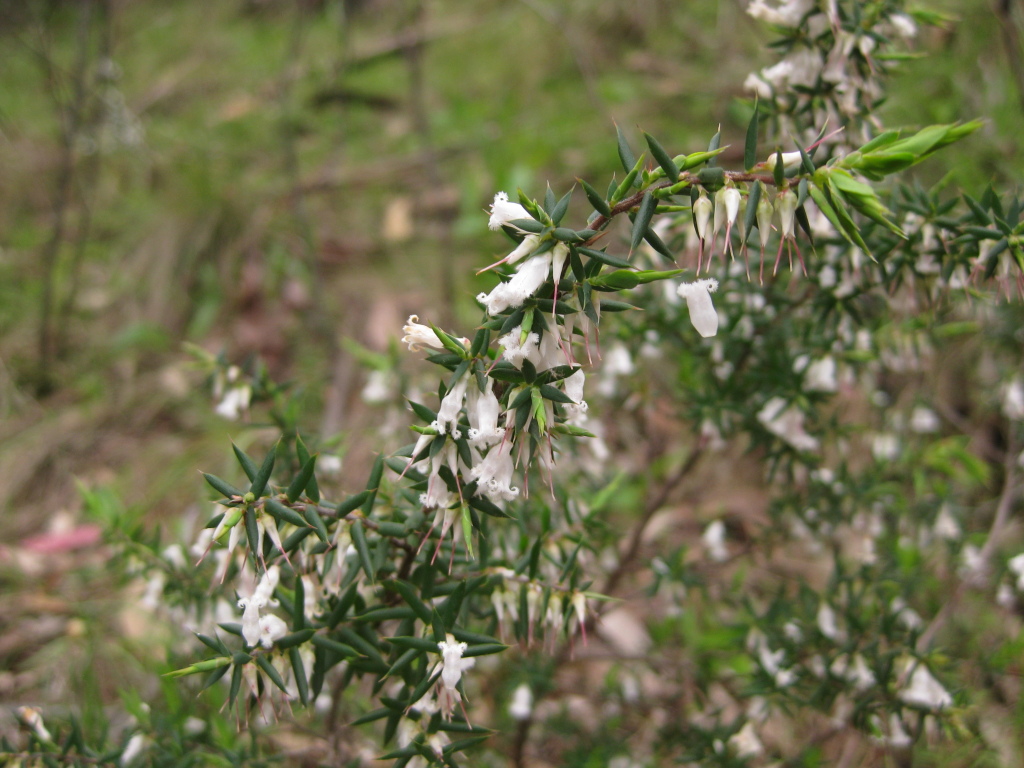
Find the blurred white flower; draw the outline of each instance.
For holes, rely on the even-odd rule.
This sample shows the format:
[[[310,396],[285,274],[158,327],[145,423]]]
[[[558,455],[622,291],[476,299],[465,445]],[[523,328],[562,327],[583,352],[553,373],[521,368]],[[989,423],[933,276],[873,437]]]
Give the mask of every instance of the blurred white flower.
[[[509,707],[509,713],[512,718],[519,721],[527,720],[531,715],[533,707],[533,695],[529,686],[525,683],[521,683],[514,691]]]
[[[913,432],[920,434],[929,434],[939,432],[941,425],[939,418],[933,410],[924,406],[916,406],[912,412],[910,422],[910,427]]]
[[[764,747],[758,736],[754,727],[753,723],[748,721],[742,728],[729,739],[729,744],[735,752],[737,757],[742,759],[756,757],[764,752]]]
[[[128,741],[120,757],[119,765],[123,767],[132,765],[140,758],[148,746],[148,741],[143,733],[136,733]]]
[[[872,454],[877,461],[883,462],[895,460],[899,454],[899,442],[896,436],[891,433],[880,433],[873,436],[871,440],[871,450]]]
[[[926,666],[921,662],[913,660],[907,663],[914,665],[909,681],[898,695],[901,700],[910,705],[934,711],[952,705],[953,701],[952,697],[946,690],[931,674]]]
[[[1010,571],[1016,578],[1016,587],[1019,592],[1024,592],[1024,552],[1012,558],[1007,562],[1007,566]]]
[[[833,392],[837,391],[837,367],[834,358],[829,355],[810,363],[805,372],[805,387],[808,391]]]
[[[1018,375],[1009,383],[1004,388],[1002,405],[1004,414],[1009,420],[1019,420],[1024,419],[1024,379]]]
[[[708,558],[714,562],[723,562],[729,558],[728,549],[726,543],[726,528],[724,524],[721,520],[715,520],[707,526],[702,536],[702,541]]]
[[[941,508],[933,526],[933,534],[938,538],[947,541],[955,541],[959,539],[962,533],[961,529],[956,519],[951,513],[945,504]]]
[[[765,0],[753,0],[747,8],[747,13],[752,17],[770,24],[789,27],[798,27],[805,16],[816,8],[816,0],[787,0],[774,4],[770,4]]]
[[[819,446],[818,440],[806,432],[803,425],[805,415],[795,406],[787,406],[786,401],[780,397],[773,397],[767,401],[758,413],[758,419],[766,429],[785,441],[798,450],[805,451],[815,451]]]

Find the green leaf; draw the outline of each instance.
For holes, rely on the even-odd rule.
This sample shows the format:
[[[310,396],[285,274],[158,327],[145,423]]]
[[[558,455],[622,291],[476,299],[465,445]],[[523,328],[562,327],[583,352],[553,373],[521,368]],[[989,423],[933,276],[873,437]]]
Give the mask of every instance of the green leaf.
[[[387,717],[391,714],[391,710],[385,706],[374,710],[356,719],[349,724],[351,726],[355,726],[367,724]]]
[[[590,204],[598,213],[607,218],[612,215],[612,209],[601,195],[588,183],[584,179],[577,179],[583,188]]]
[[[633,265],[628,261],[599,250],[585,247],[577,247],[578,252],[609,266],[617,267],[627,269],[634,269]]]
[[[351,496],[343,502],[339,503],[337,507],[337,514],[339,518],[343,518],[364,504],[366,500],[372,496],[372,491],[367,490]]]
[[[408,401],[411,408],[417,417],[429,424],[436,420],[437,416],[437,412],[424,405],[412,401]]]
[[[720,147],[721,135],[720,129],[712,138],[708,147],[708,153],[715,153],[716,155]],[[715,164],[714,155],[708,160],[708,165],[711,166]]]
[[[292,647],[288,651],[295,681],[301,703],[305,706],[309,704],[308,684],[306,674],[300,653],[298,648]]]
[[[526,219],[514,219],[509,221],[507,225],[524,232],[535,234],[539,234],[543,232],[547,229],[546,225],[532,218]]]
[[[468,506],[462,506],[461,521],[463,537],[467,550],[470,559],[475,559],[472,543],[473,539],[473,531],[470,511]]]
[[[309,523],[296,511],[286,506],[273,497],[268,497],[264,503],[264,510],[272,516],[280,523],[286,522],[300,528],[305,528],[309,527]]]
[[[369,517],[372,512],[376,494],[379,488],[383,474],[384,464],[384,455],[379,453],[375,460],[367,483],[366,490],[370,492],[370,496],[365,500],[362,506],[362,510],[365,516]]]
[[[573,189],[570,189],[557,203],[551,213],[551,217],[554,224],[557,227],[566,213],[572,197]]]
[[[317,634],[312,637],[312,644],[316,646],[335,653],[344,658],[350,659],[355,658],[361,655],[359,651],[349,645],[337,641],[320,634]]]
[[[773,170],[773,177],[776,188],[779,190],[783,189],[785,185],[785,170],[782,150],[777,148],[775,157],[776,161]]]
[[[429,625],[431,621],[431,609],[421,600],[414,587],[407,582],[398,579],[394,579],[382,583],[388,589],[397,592],[409,607],[414,611],[416,615],[424,624]]]
[[[643,135],[654,158],[665,173],[666,177],[674,183],[678,181],[680,173],[674,161],[656,139],[645,131]]]
[[[315,465],[317,458],[317,454],[314,454],[305,462],[300,471],[291,482],[286,492],[286,496],[289,502],[293,503],[298,500],[313,476]]]
[[[264,494],[274,467],[279,441],[275,441],[268,452],[249,490],[257,499]]]
[[[371,582],[374,580],[374,573],[368,545],[363,524],[361,520],[356,520],[351,526],[350,530],[353,543],[357,551],[361,566],[364,571]]]
[[[308,497],[317,504],[320,500],[319,489],[315,474],[312,474],[304,489]],[[308,450],[300,435],[296,434],[296,451],[300,466],[304,465],[311,458]]]
[[[162,677],[172,678],[176,678],[213,670],[223,666],[229,665],[232,661],[230,655],[197,662],[187,667],[163,674]]]
[[[303,513],[306,519],[313,528],[320,540],[325,543],[329,543],[329,534],[325,524],[315,504],[309,504],[304,507]]]
[[[644,194],[640,204],[634,221],[631,239],[630,252],[634,251],[639,245],[649,227],[654,214],[657,202],[649,188]]]
[[[668,247],[655,232],[653,228],[648,228],[643,236],[645,241],[658,253],[674,264],[675,260],[674,256]]]
[[[204,478],[208,484],[224,496],[229,498],[235,496],[240,497],[244,494],[241,490],[236,488],[220,478],[211,474],[203,473]]]
[[[616,123],[617,143],[618,155],[624,169],[628,172],[635,166],[636,162],[635,157],[621,128]]]
[[[639,283],[638,273],[634,271],[622,269],[591,278],[588,282],[595,290],[606,291],[613,291],[628,290],[636,287]]]
[[[281,691],[287,693],[287,688],[283,680],[277,670],[273,666],[267,657],[263,655],[255,656],[255,662],[260,668]]]
[[[236,445],[232,442],[232,447],[236,457],[240,465],[248,478],[251,483],[258,473],[258,468],[253,460],[243,451]]]
[[[495,643],[493,644],[487,644],[471,646],[462,654],[464,658],[495,654],[505,651],[509,646],[502,643]]]
[[[253,558],[258,570],[260,570],[259,565],[263,560],[263,553],[259,546],[259,535],[255,510],[251,505],[246,507],[244,515],[244,523],[247,536],[247,541],[249,550]]]
[[[759,101],[755,99],[754,110],[746,132],[744,152],[744,168],[749,171],[757,163],[757,144],[759,124]]]
[[[642,154],[614,193],[610,202],[613,204],[623,199],[632,187],[642,169],[643,163],[645,158]]]
[[[310,627],[297,631],[292,632],[274,641],[275,648],[284,650],[298,646],[310,640],[314,635],[316,631],[313,627]]]
[[[539,387],[540,394],[543,398],[555,402],[567,404],[571,404],[575,403],[565,392],[549,384],[544,384]]]

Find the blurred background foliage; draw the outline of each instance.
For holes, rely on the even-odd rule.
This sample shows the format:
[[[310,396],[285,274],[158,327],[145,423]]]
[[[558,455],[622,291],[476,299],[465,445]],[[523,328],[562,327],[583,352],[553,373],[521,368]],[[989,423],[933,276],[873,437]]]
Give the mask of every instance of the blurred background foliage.
[[[211,416],[210,388],[181,346],[187,341],[252,370],[259,359],[277,380],[298,380],[299,427],[346,455],[345,475],[362,478],[372,450],[381,448],[372,413],[358,399],[364,376],[345,338],[384,353],[410,312],[462,329],[477,322],[472,296],[494,280],[471,275],[497,253],[482,211],[498,189],[565,192],[578,174],[596,182],[615,172],[614,121],[636,138],[641,126],[677,153],[703,149],[719,125],[737,161],[749,112],[740,100],[744,76],[769,61],[764,34],[736,2],[569,0],[408,0],[0,1],[0,498],[0,700],[78,707],[86,700],[113,702],[128,687],[154,687],[139,629],[118,600],[120,587],[100,548],[53,545],[54,534],[162,525],[179,532],[203,493],[197,467],[214,472],[230,464],[227,435],[244,446],[260,433]],[[1007,187],[1022,177],[1020,8],[984,0],[927,2],[957,20],[922,32],[916,58],[902,63],[880,115],[888,126],[987,118],[984,130],[921,168],[922,179],[978,192],[991,181]],[[81,496],[77,483],[110,496]]]

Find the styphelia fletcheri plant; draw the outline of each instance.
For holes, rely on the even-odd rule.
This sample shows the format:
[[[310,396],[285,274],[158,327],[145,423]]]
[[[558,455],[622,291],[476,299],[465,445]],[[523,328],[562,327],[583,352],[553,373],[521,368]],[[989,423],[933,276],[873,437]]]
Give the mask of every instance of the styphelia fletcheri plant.
[[[1002,606],[1015,606],[1024,590],[1020,555],[1001,568],[997,543],[1014,502],[1024,416],[1021,376],[986,382],[1008,439],[985,463],[970,451],[954,420],[934,412],[926,388],[911,396],[892,378],[931,370],[938,341],[978,332],[973,308],[996,288],[1011,298],[1021,291],[1020,200],[992,192],[960,200],[915,188],[876,184],[981,128],[978,122],[884,131],[875,112],[892,48],[913,37],[917,23],[895,2],[754,1],[747,11],[779,32],[780,61],[747,79],[751,116],[740,169],[722,167],[720,135],[706,149],[675,155],[648,133],[640,156],[622,129],[616,145],[625,175],[600,188],[578,180],[591,213],[571,225],[572,189],[561,196],[496,193],[489,209],[489,227],[510,237],[508,256],[480,269],[499,279],[477,297],[481,322],[466,336],[433,325],[429,306],[409,318],[402,341],[442,372],[436,396],[410,401],[414,437],[406,447],[381,452],[361,490],[333,499],[322,493],[323,460],[290,428],[259,462],[236,447],[237,477],[205,476],[221,507],[193,548],[226,598],[187,618],[210,654],[173,675],[206,674],[206,688],[223,685],[239,719],[314,703],[335,710],[346,696],[353,726],[379,722],[383,756],[398,765],[457,764],[459,754],[489,740],[505,706],[516,725],[510,755],[520,765],[531,739],[544,739],[544,696],[559,697],[559,670],[593,636],[627,583],[645,587],[652,604],[688,618],[662,628],[660,642],[688,648],[687,656],[655,650],[620,665],[611,677],[635,710],[614,706],[607,716],[621,723],[667,707],[680,694],[635,682],[648,671],[693,693],[682,711],[624,747],[632,765],[659,765],[671,760],[726,765],[802,757],[836,739],[862,752],[902,750],[964,730],[961,709],[933,658],[935,636],[968,589],[997,588]],[[648,525],[703,464],[744,461],[735,448],[760,450],[770,524],[704,517],[700,539],[641,558]],[[223,365],[218,412],[230,419],[278,392]],[[620,433],[644,436],[655,408],[675,431],[663,446],[609,447],[604,412]],[[964,541],[989,485],[992,463],[1003,465],[1003,489],[987,535]],[[1020,350],[1006,341],[989,353],[996,371],[1019,370]],[[920,590],[940,591],[935,580],[956,585],[945,605],[912,605]],[[607,513],[619,496],[641,501],[619,531]],[[983,320],[1009,340],[1013,307],[1002,306]],[[624,395],[633,383],[645,405],[627,408]],[[166,591],[187,605],[183,589],[168,578]],[[484,680],[496,681],[505,698],[486,693]],[[726,636],[716,644],[699,641],[711,629]],[[744,572],[744,564],[768,570],[768,578]],[[908,564],[932,562],[938,575]]]

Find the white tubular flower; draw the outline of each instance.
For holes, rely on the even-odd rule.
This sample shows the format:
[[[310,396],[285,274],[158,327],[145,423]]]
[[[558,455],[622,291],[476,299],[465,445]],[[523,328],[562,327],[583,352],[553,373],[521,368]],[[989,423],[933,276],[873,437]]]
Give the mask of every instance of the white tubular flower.
[[[588,408],[588,404],[583,398],[585,379],[585,374],[581,368],[568,377],[563,380],[563,385],[565,394],[574,401],[574,405],[566,404],[565,409],[570,422],[584,420]]]
[[[469,410],[469,419],[471,427],[468,434],[471,445],[483,448],[499,442],[504,436],[505,430],[498,427],[498,421],[500,417],[500,403],[491,390],[492,379],[488,379],[488,387],[485,392],[475,394],[471,399],[472,404]],[[471,392],[476,392],[475,387]]]
[[[522,360],[529,357],[539,346],[539,335],[535,333],[530,333],[523,337],[522,326],[518,325],[507,334],[499,339],[499,344],[503,349],[503,359],[521,368]]]
[[[780,397],[772,397],[762,408],[758,413],[757,418],[765,428],[798,450],[805,451],[815,451],[819,446],[818,440],[806,432],[803,425],[804,415],[796,406],[786,406],[786,401]]]
[[[767,244],[771,231],[771,221],[774,211],[774,207],[768,197],[766,192],[763,188],[756,211],[756,218],[762,251]]]
[[[792,152],[782,153],[783,168],[788,169],[798,166],[802,161],[801,153],[797,150]],[[763,164],[767,170],[774,171],[778,161],[778,154],[771,154]]]
[[[777,195],[776,202],[776,207],[779,213],[781,236],[784,240],[794,236],[794,228],[795,214],[797,207],[798,199],[795,194],[788,190],[784,190]]]
[[[952,705],[953,701],[952,697],[941,684],[931,674],[925,665],[921,662],[911,661],[915,666],[908,682],[898,695],[901,700],[910,705],[933,711]]]
[[[686,300],[691,322],[700,335],[705,338],[716,336],[719,322],[717,313],[714,308],[710,294],[718,289],[718,281],[712,278],[688,283],[681,283],[677,289],[677,294]]]
[[[242,633],[247,645],[254,647],[260,642],[262,633],[260,610],[271,603],[273,594],[279,581],[279,567],[275,565],[267,569],[251,596],[238,600],[238,607],[243,609],[242,628]]]
[[[247,645],[251,647],[255,647],[259,641],[262,631],[260,625],[260,616],[259,609],[265,606],[265,601],[260,601],[255,596],[248,598],[243,598],[238,601],[238,607],[243,609],[242,626],[242,634]]]
[[[520,265],[515,276],[507,282],[500,283],[489,294],[481,293],[476,299],[487,307],[488,315],[496,315],[510,307],[518,307],[542,285],[546,279],[552,263],[552,252],[530,258]]]
[[[692,213],[697,234],[701,240],[705,240],[707,236],[709,222],[710,222],[713,210],[713,205],[710,199],[702,192],[699,198],[692,206]]]
[[[521,204],[509,201],[507,193],[501,191],[496,194],[490,210],[489,228],[496,231],[513,220],[531,218],[530,214]]]
[[[455,702],[460,701],[460,696],[457,690],[463,671],[470,668],[474,665],[474,659],[464,659],[463,654],[469,646],[464,642],[458,642],[451,633],[447,633],[444,641],[437,642],[442,655],[441,668],[441,676],[442,689],[441,693],[442,705],[442,711],[450,716],[452,706]]]
[[[519,495],[519,488],[510,485],[514,472],[514,465],[511,454],[512,446],[511,441],[505,440],[504,442],[491,448],[485,457],[476,465],[471,468],[470,474],[478,483],[477,493],[481,493],[494,502],[503,501],[510,501]]]
[[[285,621],[273,614],[268,614],[259,618],[259,627],[260,631],[259,640],[260,645],[265,649],[271,649],[275,641],[288,634],[288,626]]]
[[[739,208],[742,198],[739,190],[731,186],[721,188],[716,194],[715,207],[714,236],[716,236],[724,222],[726,228],[725,239],[725,249],[734,255],[731,237],[731,231],[737,219]]]
[[[439,349],[443,349],[443,345],[431,327],[418,323],[418,316],[414,314],[409,316],[407,323],[403,328],[404,335],[401,342],[407,344],[409,351],[418,352],[424,346],[428,346]]]
[[[450,432],[453,438],[457,439],[462,436],[457,427],[458,419],[462,408],[469,379],[469,375],[463,375],[451,388],[446,394],[441,403],[436,420],[431,423],[431,427],[437,430],[442,435]]]

